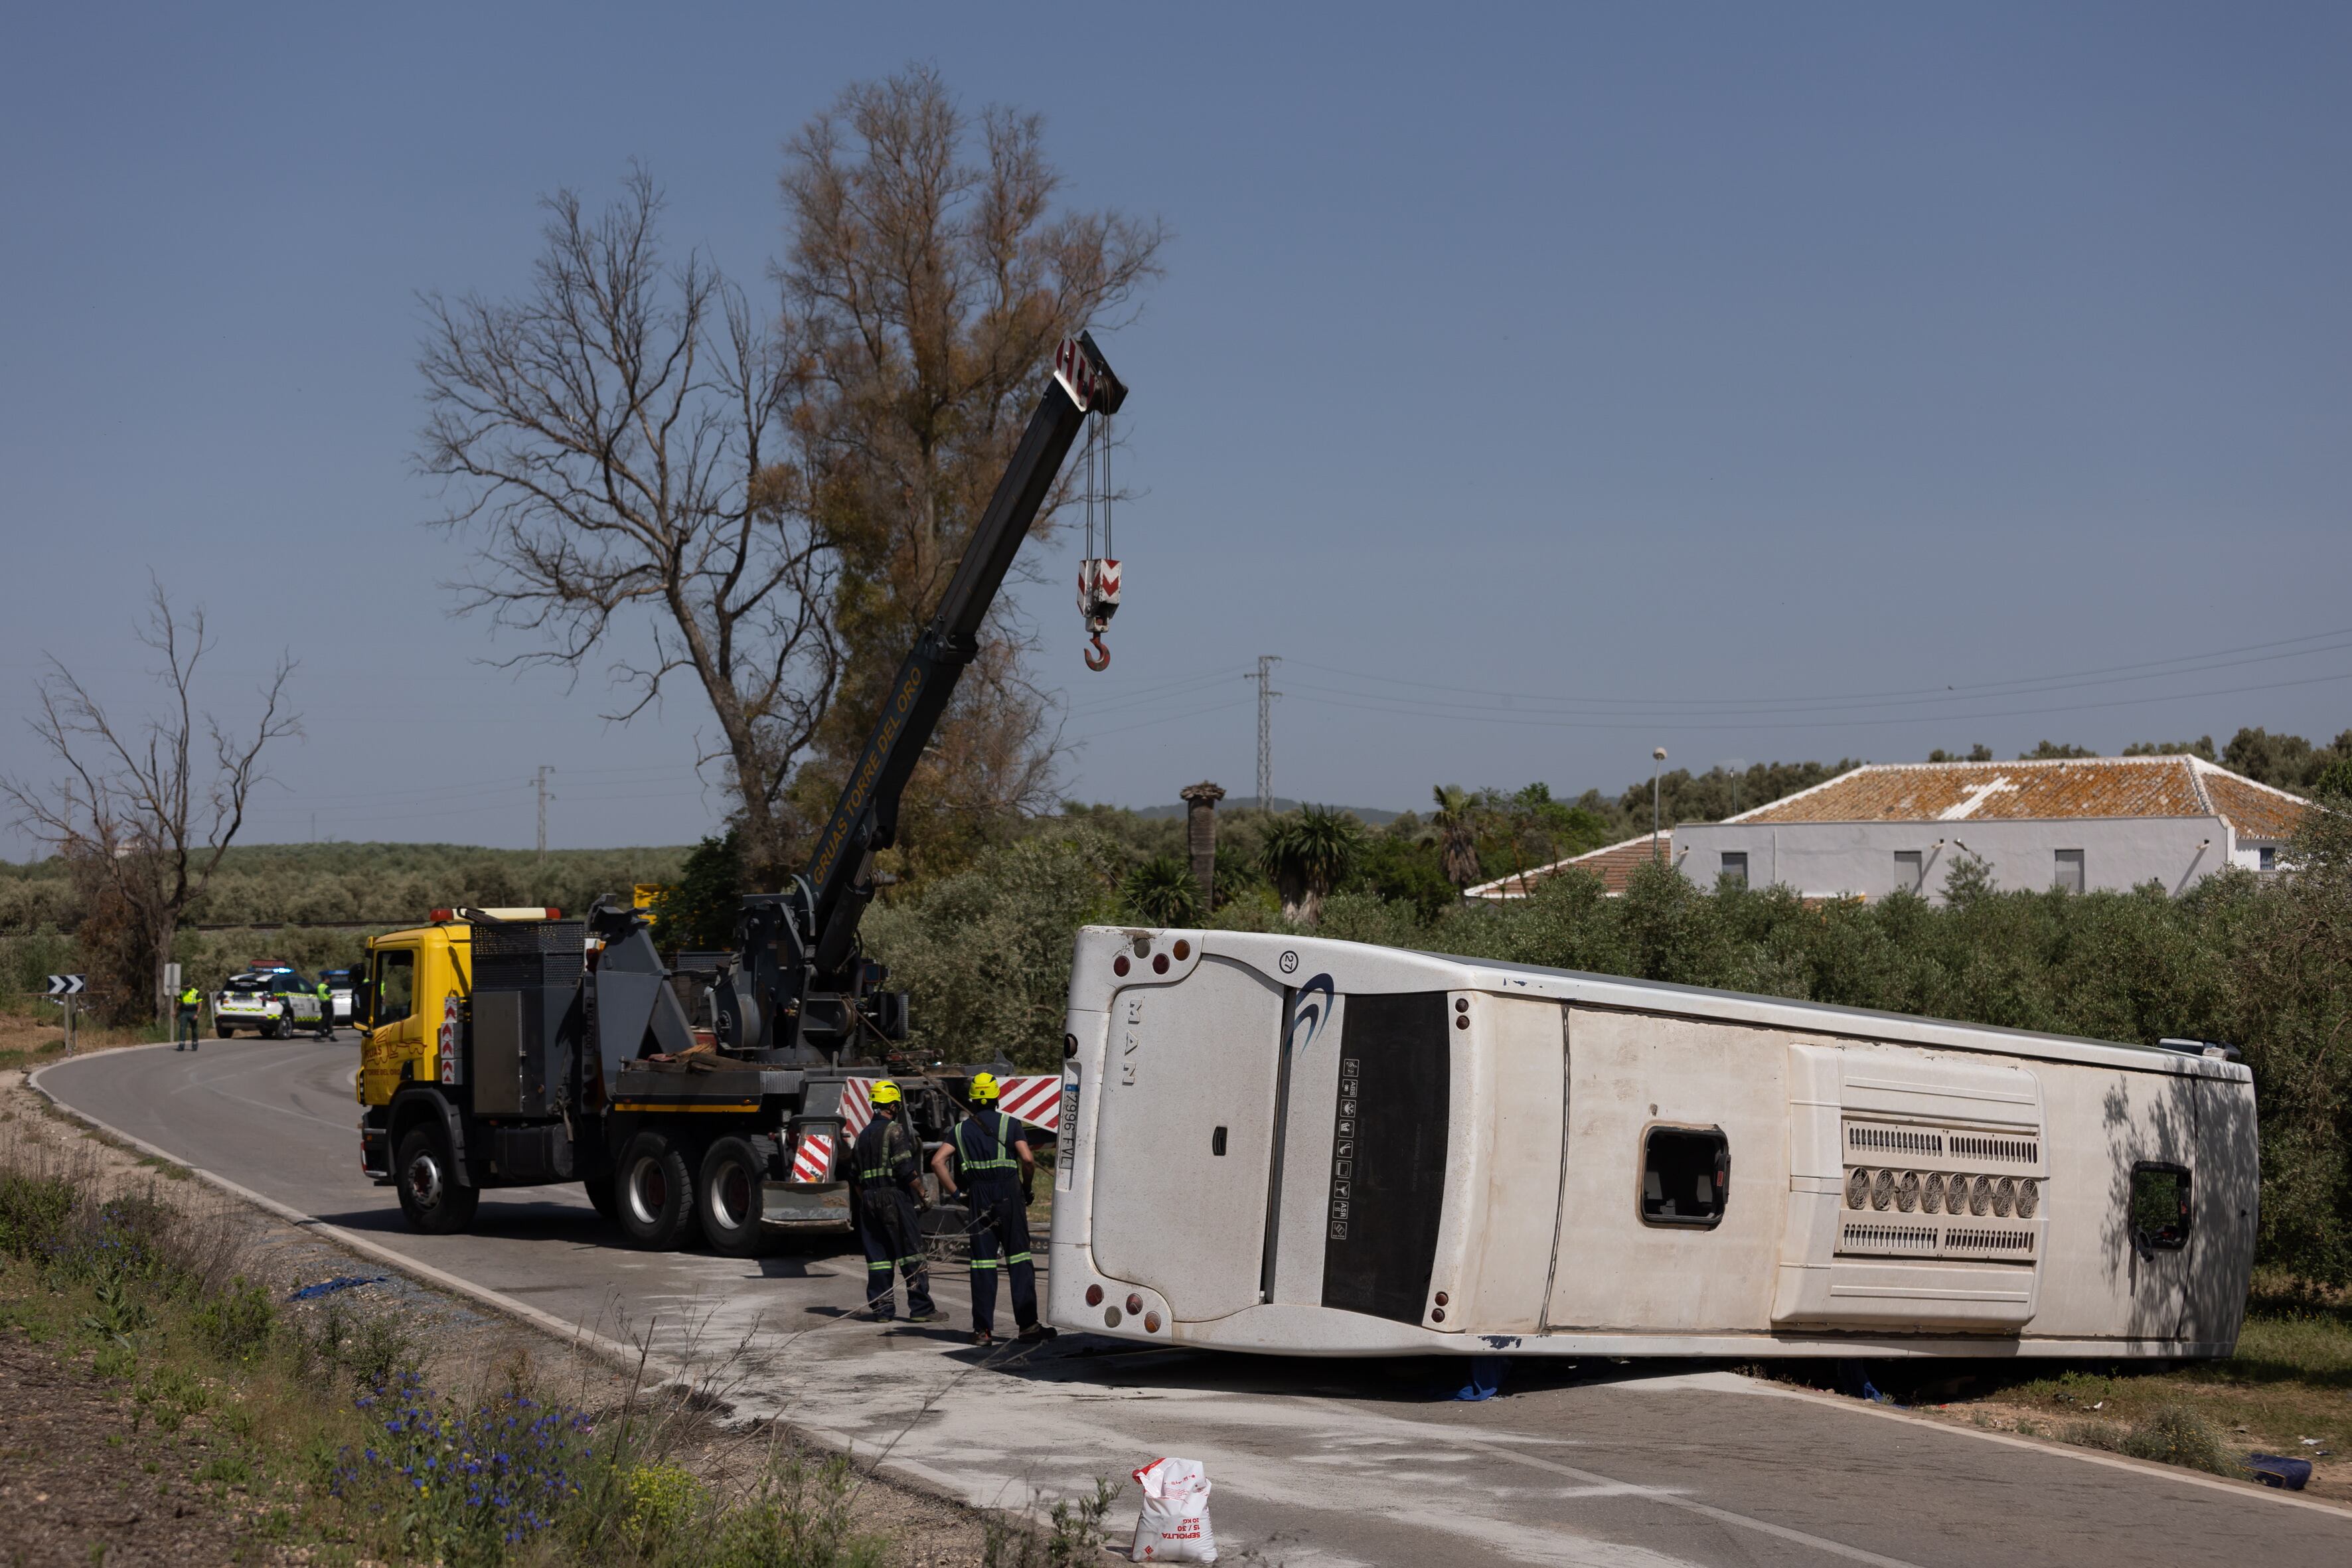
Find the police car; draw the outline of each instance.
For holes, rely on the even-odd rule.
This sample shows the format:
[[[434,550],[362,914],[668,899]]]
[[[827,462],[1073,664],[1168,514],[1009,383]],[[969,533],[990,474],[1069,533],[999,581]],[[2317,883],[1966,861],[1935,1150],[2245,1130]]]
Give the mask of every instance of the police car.
[[[315,1028],[320,1011],[314,986],[289,965],[256,965],[246,973],[231,978],[213,998],[216,1033],[225,1039],[247,1028],[268,1039],[282,1037],[301,1026]]]

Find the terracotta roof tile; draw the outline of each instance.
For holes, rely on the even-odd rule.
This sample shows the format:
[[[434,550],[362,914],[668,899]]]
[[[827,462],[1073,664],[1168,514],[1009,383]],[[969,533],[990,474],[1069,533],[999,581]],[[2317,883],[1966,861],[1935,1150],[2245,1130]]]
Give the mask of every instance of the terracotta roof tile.
[[[1960,763],[1868,765],[1731,819],[1742,823],[2036,820],[2224,816],[2248,836],[2261,837],[2300,814],[2303,802],[2189,756],[2073,759],[2006,763]]]
[[[1610,896],[1622,895],[1634,870],[1656,854],[1670,859],[1673,854],[1671,831],[1660,836],[1654,852],[1653,837],[1648,834],[1545,866],[1534,868],[1466,889],[1466,897],[1498,900],[1526,897],[1538,883],[1572,868],[1599,876]]]
[[[2282,840],[2293,835],[2307,805],[2301,798],[2217,768],[2200,769],[2203,784],[2213,802],[2216,813],[2230,822],[2241,838]]]

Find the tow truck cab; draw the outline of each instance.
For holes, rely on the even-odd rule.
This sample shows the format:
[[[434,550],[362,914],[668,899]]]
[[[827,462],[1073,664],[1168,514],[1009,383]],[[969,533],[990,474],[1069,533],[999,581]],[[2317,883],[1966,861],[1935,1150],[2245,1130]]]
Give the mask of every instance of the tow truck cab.
[[[363,1171],[378,1178],[389,1174],[391,1151],[417,1118],[451,1114],[446,1101],[436,1091],[446,1061],[454,1070],[457,1019],[471,982],[471,931],[466,923],[443,921],[372,939],[366,968],[355,986],[354,1019],[362,1022],[362,1062],[356,1090],[363,1113],[361,1123]]]

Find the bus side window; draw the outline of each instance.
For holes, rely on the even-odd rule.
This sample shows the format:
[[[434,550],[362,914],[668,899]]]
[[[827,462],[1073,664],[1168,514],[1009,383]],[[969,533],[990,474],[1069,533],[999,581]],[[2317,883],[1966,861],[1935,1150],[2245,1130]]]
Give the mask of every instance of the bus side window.
[[[404,1020],[413,1010],[413,985],[415,953],[407,950],[389,950],[376,953],[372,1001],[373,1026],[383,1027]]]
[[[2143,1161],[2133,1167],[2129,1193],[2129,1216],[2133,1243],[2143,1258],[2151,1258],[2157,1250],[2179,1250],[2186,1246],[2191,1223],[2190,1172],[2180,1165]]]
[[[1727,1140],[1720,1129],[1654,1125],[1644,1130],[1642,1150],[1641,1217],[1646,1225],[1712,1228],[1721,1222],[1727,1195],[1728,1159]]]

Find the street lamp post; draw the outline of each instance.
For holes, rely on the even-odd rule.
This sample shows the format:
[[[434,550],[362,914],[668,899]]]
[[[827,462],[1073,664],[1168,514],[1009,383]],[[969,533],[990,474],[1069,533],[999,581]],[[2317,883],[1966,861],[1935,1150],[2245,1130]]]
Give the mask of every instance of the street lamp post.
[[[1653,805],[1654,809],[1653,841],[1653,856],[1654,861],[1661,858],[1660,770],[1668,754],[1665,748],[1660,746],[1654,749]]]

